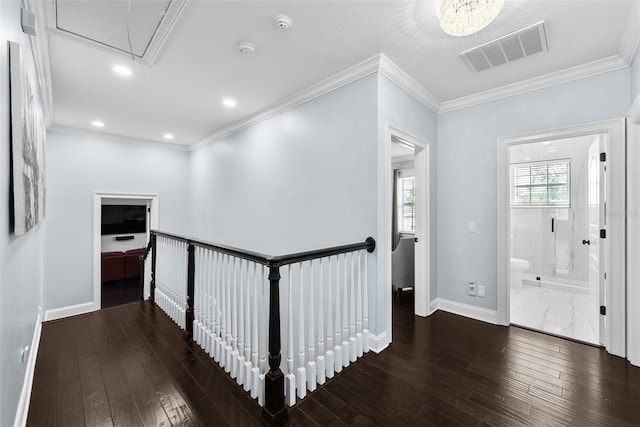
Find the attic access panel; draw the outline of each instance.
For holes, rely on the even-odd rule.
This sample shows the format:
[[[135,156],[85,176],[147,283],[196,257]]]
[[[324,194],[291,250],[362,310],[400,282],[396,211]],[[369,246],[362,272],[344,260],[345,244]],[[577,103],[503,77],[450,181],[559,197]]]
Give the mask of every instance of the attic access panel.
[[[55,21],[56,29],[97,47],[131,57],[146,63],[151,64],[156,57],[188,0],[130,0],[99,0],[93,1],[55,0]]]

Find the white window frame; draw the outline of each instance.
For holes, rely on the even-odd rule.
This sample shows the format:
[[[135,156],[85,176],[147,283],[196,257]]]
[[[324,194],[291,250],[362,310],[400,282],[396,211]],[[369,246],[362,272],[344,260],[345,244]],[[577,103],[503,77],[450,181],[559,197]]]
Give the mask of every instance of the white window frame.
[[[571,205],[571,159],[555,159],[548,160],[513,163],[510,166],[510,204],[512,208],[542,208],[546,207],[569,208]],[[534,184],[530,183],[526,185],[515,186],[515,171],[520,168],[546,165],[548,170],[548,165],[561,162],[566,164],[566,184],[559,185],[566,185],[567,200],[560,202],[553,202],[548,199],[548,191],[547,198],[544,202],[538,203],[524,203],[515,201],[516,188],[524,188],[526,187],[530,189],[538,187],[547,187],[547,191],[550,186],[556,186],[559,184],[550,183],[548,179],[548,172],[546,183]]]
[[[416,212],[415,205],[415,183],[416,175],[414,169],[404,169],[398,171],[398,175],[396,183],[397,199],[397,208],[398,232],[402,234],[415,234],[415,216]],[[412,178],[414,181],[414,203],[413,216],[414,220],[413,222],[414,230],[408,230],[404,229],[404,206],[403,181],[407,178]]]

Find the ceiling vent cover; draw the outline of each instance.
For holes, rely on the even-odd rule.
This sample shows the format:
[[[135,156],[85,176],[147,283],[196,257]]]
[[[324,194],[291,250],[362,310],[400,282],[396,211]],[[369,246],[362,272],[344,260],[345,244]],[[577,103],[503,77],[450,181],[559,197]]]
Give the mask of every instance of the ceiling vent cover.
[[[504,64],[540,52],[548,50],[546,38],[544,21],[506,35],[479,46],[460,53],[461,56],[478,72]]]

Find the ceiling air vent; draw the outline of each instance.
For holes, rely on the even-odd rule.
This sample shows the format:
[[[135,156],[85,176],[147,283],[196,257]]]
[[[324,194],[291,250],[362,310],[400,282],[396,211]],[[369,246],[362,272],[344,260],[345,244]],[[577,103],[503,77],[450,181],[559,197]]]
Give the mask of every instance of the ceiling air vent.
[[[477,72],[491,68],[540,52],[548,50],[546,38],[544,21],[506,35],[479,46],[460,53]]]

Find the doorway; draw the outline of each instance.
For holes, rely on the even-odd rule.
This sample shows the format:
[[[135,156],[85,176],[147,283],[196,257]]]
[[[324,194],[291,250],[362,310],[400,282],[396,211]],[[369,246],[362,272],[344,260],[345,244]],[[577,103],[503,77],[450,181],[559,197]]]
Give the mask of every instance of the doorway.
[[[158,228],[158,195],[103,193],[95,193],[94,198],[94,309],[98,309],[138,301],[141,297],[148,298],[149,294],[150,271],[148,258],[144,270],[145,278],[141,281],[141,268],[139,260],[149,240],[150,230]]]
[[[518,317],[525,308],[511,307],[520,303],[512,298],[512,288],[535,294],[538,299],[562,289],[581,294],[589,305],[596,309],[590,311],[593,338],[572,337],[559,330],[545,330],[544,319],[539,319],[536,329],[605,346],[610,353],[624,357],[626,325],[625,220],[625,121],[621,119],[498,139],[498,240],[498,323],[507,326],[521,321]],[[577,164],[569,154],[579,141],[582,146],[583,166]],[[536,221],[529,221],[534,226],[520,227],[518,222],[537,215]],[[548,157],[535,159],[527,149],[532,147]],[[536,202],[547,206],[536,210],[521,204]],[[567,323],[558,319],[564,314],[555,315],[555,323]],[[553,308],[547,305],[547,314],[553,316]],[[575,187],[572,192],[571,187],[569,180],[574,181]],[[575,298],[565,302],[575,304]],[[583,207],[578,209],[580,197]],[[565,180],[560,178],[564,169]],[[549,321],[549,328],[555,326]]]
[[[414,244],[414,264],[413,311],[415,315],[426,316],[430,314],[430,221],[429,208],[430,182],[428,170],[430,159],[429,143],[398,129],[387,126],[385,136],[385,158],[384,168],[385,172],[384,203],[384,234],[379,240],[384,249],[380,252],[384,269],[385,282],[388,287],[385,293],[387,343],[392,341],[392,304],[393,296],[392,280],[393,212],[399,207],[394,203],[393,190],[397,183],[394,179],[392,152],[396,143],[404,148],[407,159],[411,158],[411,149],[413,150],[414,190],[413,212],[414,230],[413,236]]]
[[[509,149],[510,167],[510,254],[509,262],[510,308],[510,323],[548,333],[596,345],[602,345],[604,317],[599,315],[600,302],[604,300],[604,255],[598,232],[605,227],[602,213],[606,202],[604,161],[599,160],[603,149],[604,135],[585,135],[583,136],[512,145]]]

